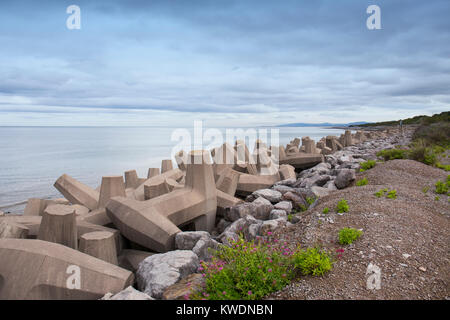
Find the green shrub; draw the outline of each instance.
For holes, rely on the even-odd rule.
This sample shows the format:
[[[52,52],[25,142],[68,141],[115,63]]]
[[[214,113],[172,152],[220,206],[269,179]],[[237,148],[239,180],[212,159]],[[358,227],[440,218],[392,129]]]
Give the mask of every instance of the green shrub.
[[[450,165],[442,165],[441,163],[437,162],[436,165],[436,167],[442,169],[446,171],[450,171]]]
[[[316,198],[312,197],[307,197],[306,202],[309,204],[307,205],[312,205],[316,200]]]
[[[294,259],[295,267],[300,270],[303,275],[309,275],[320,276],[331,270],[333,262],[330,255],[327,251],[316,248],[308,248],[306,251],[302,250],[297,251],[294,255]]]
[[[359,180],[356,182],[356,186],[363,186],[368,184],[368,179],[366,178],[362,178],[364,179]]]
[[[397,194],[396,190],[391,190],[387,193],[386,197],[391,199],[395,199],[397,198]]]
[[[376,161],[374,160],[368,160],[368,161],[360,163],[361,170],[360,168],[360,170],[361,172],[372,168],[376,165]]]
[[[280,290],[289,283],[294,274],[292,267],[293,263],[291,255],[280,251],[271,249],[268,244],[256,244],[253,242],[247,242],[242,239],[233,243],[231,247],[222,246],[214,255],[211,262],[202,262],[199,271],[203,273],[205,278],[205,287],[204,291],[193,294],[190,298],[197,299],[209,299],[216,300],[241,299],[246,300],[259,299],[272,292]]]
[[[292,214],[288,214],[288,216],[287,217],[289,222],[293,221],[292,220],[293,216]]]
[[[329,208],[327,207],[325,207],[322,212],[324,214],[328,214],[329,212]]]
[[[344,228],[339,231],[339,243],[343,245],[351,244],[352,243],[359,238],[360,238],[363,233],[361,230],[359,230],[352,228]]]
[[[384,161],[392,160],[397,159],[406,159],[407,157],[407,150],[401,149],[388,149],[377,152],[376,156],[383,157]]]
[[[388,192],[388,189],[386,188],[384,189],[382,189],[375,193],[375,196],[379,198],[383,196],[384,196],[384,194]]]
[[[429,190],[429,187],[427,186],[422,188],[422,192],[426,194]]]
[[[435,201],[439,201],[440,199],[440,197],[439,196],[435,196]]]
[[[434,151],[438,148],[434,147],[428,146],[426,141],[423,139],[418,139],[411,144],[411,148],[408,152],[408,158],[417,161],[430,165],[435,166],[438,161],[438,154]]]
[[[346,200],[344,199],[342,199],[338,202],[337,207],[337,212],[340,213],[348,212],[349,208],[349,206]]]
[[[444,194],[448,193],[448,180],[447,183],[441,182],[443,181],[438,180],[435,185],[436,189],[435,192],[439,194]]]

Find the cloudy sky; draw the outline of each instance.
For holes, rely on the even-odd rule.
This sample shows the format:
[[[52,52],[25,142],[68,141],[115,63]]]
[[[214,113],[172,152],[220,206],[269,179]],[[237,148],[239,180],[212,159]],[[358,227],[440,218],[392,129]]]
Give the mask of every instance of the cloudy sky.
[[[200,119],[213,126],[272,125],[295,122],[338,122],[390,120],[450,110],[450,1],[373,0],[327,1],[177,0],[83,1],[79,0],[35,1],[1,0],[0,5],[0,125],[179,125]],[[381,8],[381,30],[367,30],[367,6],[375,4]],[[81,30],[68,30],[66,7],[74,4],[81,8]]]

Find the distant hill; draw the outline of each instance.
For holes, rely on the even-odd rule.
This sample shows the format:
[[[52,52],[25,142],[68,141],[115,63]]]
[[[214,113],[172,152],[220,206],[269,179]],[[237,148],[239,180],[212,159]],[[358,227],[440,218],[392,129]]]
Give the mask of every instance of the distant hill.
[[[402,119],[402,124],[429,124],[439,122],[450,122],[450,111],[446,111],[439,114],[436,114],[432,116],[428,116],[424,115],[412,117],[413,118]],[[400,120],[399,120],[371,123],[355,124],[351,124],[350,127],[355,126],[365,127],[378,126],[387,126],[398,125]]]
[[[330,123],[327,122],[323,123],[293,123],[278,125],[278,127],[336,127],[345,127],[366,124],[368,124],[368,122],[358,122],[344,123],[346,124],[340,123]]]

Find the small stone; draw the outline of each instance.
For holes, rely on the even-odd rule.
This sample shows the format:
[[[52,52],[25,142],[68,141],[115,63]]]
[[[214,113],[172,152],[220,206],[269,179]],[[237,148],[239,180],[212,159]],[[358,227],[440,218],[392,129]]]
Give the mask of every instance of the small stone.
[[[282,194],[279,192],[275,190],[267,189],[261,189],[251,193],[256,197],[262,197],[273,203],[276,203],[281,201]]]
[[[274,205],[275,210],[276,209],[283,210],[288,214],[292,211],[292,203],[289,201],[282,201]]]
[[[405,253],[403,254],[401,255],[406,259],[408,259],[411,255]]]
[[[131,286],[130,286],[116,294],[108,293],[103,297],[99,300],[156,300],[152,298],[152,297],[145,293],[139,291],[135,289]]]
[[[419,267],[419,270],[423,272],[426,272],[428,270],[424,267]]]

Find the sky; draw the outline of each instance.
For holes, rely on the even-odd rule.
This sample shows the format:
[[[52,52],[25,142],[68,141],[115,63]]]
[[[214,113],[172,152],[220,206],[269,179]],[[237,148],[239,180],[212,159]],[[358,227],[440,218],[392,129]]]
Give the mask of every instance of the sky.
[[[429,115],[450,110],[450,1],[372,0],[259,1],[247,0],[167,0],[89,1],[73,0],[37,1],[1,0],[0,5],[0,125],[63,126],[171,126],[190,125],[195,120],[203,120],[207,126],[246,126],[275,125],[296,122],[318,123],[327,122],[338,123],[393,120],[424,114]],[[368,5],[379,5],[381,12],[381,30],[369,30],[366,25]],[[70,15],[65,11],[69,5],[79,5],[81,29],[67,29],[66,22]]]

